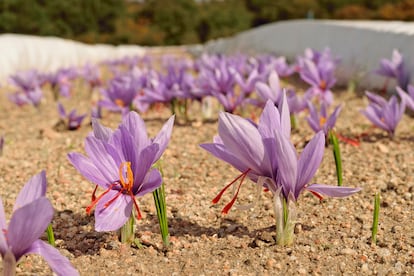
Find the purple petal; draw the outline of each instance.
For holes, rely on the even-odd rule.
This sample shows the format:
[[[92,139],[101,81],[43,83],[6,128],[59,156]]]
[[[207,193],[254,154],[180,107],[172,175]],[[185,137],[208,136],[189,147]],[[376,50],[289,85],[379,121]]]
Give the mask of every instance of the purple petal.
[[[370,102],[377,104],[381,106],[383,106],[387,105],[387,101],[382,97],[371,92],[367,91],[366,90],[365,94]]]
[[[166,123],[165,123],[160,131],[154,139],[153,142],[159,145],[159,149],[154,161],[155,162],[159,159],[165,150],[171,138],[172,130],[174,125],[175,115],[170,117]]]
[[[200,148],[201,147],[206,150],[212,154],[216,157],[228,163],[237,169],[241,172],[242,172],[246,171],[249,167],[249,165],[242,162],[238,158],[228,151],[226,149],[224,145],[222,144],[215,143],[211,143],[209,144],[200,144]]]
[[[112,190],[103,196],[97,204],[95,212],[95,230],[100,232],[103,231],[114,231],[120,229],[126,222],[132,213],[133,203],[130,195],[122,194],[107,207],[105,209],[104,205],[115,197],[119,192],[115,190]]]
[[[48,225],[52,220],[54,211],[52,205],[46,197],[41,197],[28,204],[25,205],[14,212],[10,221],[7,233],[7,239],[17,261],[21,257],[34,241],[38,239],[44,232]]]
[[[399,95],[404,102],[407,107],[414,111],[414,99],[409,96],[411,95],[409,95],[399,87],[396,87],[396,89]],[[412,91],[414,92],[414,90],[412,87],[411,90]],[[409,89],[410,91],[410,88]]]
[[[292,194],[295,190],[298,168],[298,164],[297,155],[296,151],[294,147],[287,137],[283,134],[276,131],[275,134],[276,137],[275,142],[275,150],[274,154],[277,161],[278,171],[277,178],[277,184],[282,186],[285,197],[292,192]]]
[[[275,106],[273,102],[269,99],[266,103],[266,104],[260,117],[259,123],[258,126],[258,130],[263,138],[267,138],[274,137],[274,131],[280,129],[280,115],[278,110]]]
[[[141,186],[136,194],[136,196],[142,196],[148,193],[152,192],[161,186],[162,181],[162,177],[160,173],[157,169],[153,169],[148,172],[148,173]]]
[[[307,185],[306,189],[313,192],[326,196],[335,197],[345,197],[353,194],[360,191],[362,189],[360,188],[346,187],[342,186],[338,186],[319,184],[312,184],[308,186]]]
[[[147,132],[146,128],[145,123],[141,117],[135,112],[131,111],[123,118],[122,125],[125,126],[134,139],[134,141],[139,152],[144,148],[148,146],[150,142]]]
[[[338,117],[342,109],[342,105],[338,105],[335,109],[334,111],[329,117],[325,125],[327,129],[328,130],[329,130],[333,129],[336,123]]]
[[[110,182],[116,180],[114,179],[106,179],[91,161],[91,160],[87,158],[81,154],[73,152],[67,155],[67,156],[69,160],[72,164],[85,178],[94,183],[104,188],[107,188]]]
[[[158,144],[153,144],[147,147],[148,148],[143,149],[137,160],[137,166],[135,167],[134,174],[134,182],[133,193],[136,194],[148,172],[153,164],[154,158],[157,153],[159,149],[159,148]]]
[[[113,131],[109,128],[105,127],[98,122],[100,121],[95,118],[92,118],[92,124],[94,137],[100,140],[102,140],[106,142],[108,142],[109,138],[113,133]]]
[[[16,199],[13,209],[13,211],[37,199],[46,195],[47,180],[46,179],[46,173],[43,169],[42,171],[31,178],[24,186],[20,191]]]
[[[66,119],[66,112],[62,104],[60,103],[58,103],[58,110],[59,114],[62,119]]]
[[[302,152],[299,157],[298,164],[298,171],[295,192],[294,194],[297,199],[301,191],[308,182],[312,179],[320,165],[324,154],[325,142],[325,134],[321,131],[315,135]]]
[[[255,86],[256,92],[260,99],[261,97],[262,101],[265,101],[270,100],[274,103],[277,103],[277,101],[276,97],[273,96],[273,94],[268,85],[262,82],[258,82]]]
[[[117,164],[114,159],[114,157],[109,154],[106,149],[105,146],[106,143],[94,137],[90,136],[85,139],[85,150],[93,164],[95,164],[95,166],[100,172],[107,181],[107,182],[111,182],[118,179],[118,169],[120,164]]]
[[[4,210],[4,206],[3,205],[1,197],[0,200],[0,229],[7,229],[7,225],[6,218]],[[2,256],[4,256],[8,248],[8,247],[5,235],[4,236],[4,231],[0,231],[0,252]]]
[[[369,105],[366,109],[361,111],[362,114],[366,116],[366,118],[370,120],[373,124],[385,130],[388,130],[388,126],[384,124],[384,122],[379,118],[374,109],[373,106]]]
[[[285,136],[290,138],[291,132],[291,124],[289,107],[287,101],[286,92],[287,91],[283,90],[281,98],[281,103],[279,107],[280,117],[280,124],[282,132]]]
[[[60,254],[58,250],[45,242],[41,240],[36,240],[25,253],[26,254],[34,253],[42,256],[46,261],[54,272],[58,275],[65,275],[72,276],[79,275],[76,269],[75,269],[67,258]]]
[[[250,168],[256,171],[261,171],[261,166],[264,159],[264,147],[262,143],[262,139],[256,127],[246,120],[238,116],[222,112],[219,116],[219,135],[223,141],[223,143],[228,150]]]

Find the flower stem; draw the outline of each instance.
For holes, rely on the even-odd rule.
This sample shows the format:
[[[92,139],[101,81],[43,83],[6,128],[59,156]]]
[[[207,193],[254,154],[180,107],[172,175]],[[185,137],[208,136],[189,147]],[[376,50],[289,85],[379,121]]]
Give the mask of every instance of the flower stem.
[[[54,247],[55,247],[55,239],[53,230],[52,225],[51,223],[50,223],[47,228],[46,231],[48,242],[48,243]]]
[[[333,146],[333,153],[335,161],[337,177],[337,180],[338,186],[342,186],[343,181],[342,172],[342,165],[340,149],[338,139],[334,131],[330,130],[329,133],[329,139]]]
[[[170,103],[170,107],[171,113],[172,115],[176,114],[176,106],[177,102],[176,104],[176,99],[172,99]]]
[[[297,122],[295,114],[292,113],[290,116],[291,125],[291,129],[296,129],[297,127]]]
[[[274,203],[276,219],[276,243],[283,246],[292,244],[294,239],[294,229],[296,217],[296,207],[293,198],[286,199],[281,191],[279,189],[274,196]]]
[[[163,182],[160,187],[153,192],[154,203],[155,203],[160,229],[161,234],[164,246],[168,246],[169,244],[169,235],[168,222],[166,206],[166,202],[165,191],[164,182]],[[155,166],[160,170],[161,175],[163,175],[163,173],[160,160],[158,161]]]
[[[374,209],[373,216],[372,233],[371,238],[372,244],[376,244],[377,240],[378,225],[379,219],[380,198],[380,193],[376,193],[374,200]]]
[[[134,212],[132,212],[130,217],[125,224],[121,227],[120,232],[120,240],[122,243],[126,243],[131,244],[135,242],[135,221]]]

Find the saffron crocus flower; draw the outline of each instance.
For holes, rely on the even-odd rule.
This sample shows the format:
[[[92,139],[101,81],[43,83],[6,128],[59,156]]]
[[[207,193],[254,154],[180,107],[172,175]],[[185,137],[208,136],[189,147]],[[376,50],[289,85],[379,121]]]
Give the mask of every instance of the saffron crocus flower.
[[[201,147],[238,169],[242,174],[223,189],[213,201],[215,204],[220,199],[226,189],[233,185],[237,180],[241,179],[240,184],[232,200],[224,208],[222,212],[227,213],[235,201],[243,180],[247,177],[258,185],[270,190],[274,194],[277,220],[278,244],[289,244],[293,241],[294,211],[294,205],[303,190],[307,190],[321,197],[323,195],[337,197],[342,197],[350,195],[360,190],[359,188],[342,187],[319,184],[309,184],[317,170],[322,160],[325,142],[324,134],[320,131],[308,144],[298,158],[294,147],[290,140],[290,126],[289,109],[284,94],[279,109],[269,100],[266,105],[260,118],[259,124],[256,126],[249,121],[238,116],[227,113],[221,113],[219,117],[219,136],[215,137],[213,144],[202,144]],[[287,210],[282,206],[288,206]],[[282,214],[288,213],[287,217]]]
[[[4,210],[4,207],[0,198],[0,226],[2,230],[0,233],[0,250],[3,260],[3,269],[4,275],[15,275],[15,268],[16,264],[24,255],[31,254],[39,254],[44,258],[54,272],[59,275],[79,275],[70,263],[68,259],[60,254],[58,250],[45,242],[39,239],[45,231],[52,219],[54,211],[52,206],[48,199],[44,196],[46,191],[46,179],[45,172],[43,171],[30,179],[26,184],[17,197],[8,227]]]
[[[306,92],[313,96],[316,96],[323,102],[330,104],[333,102],[333,95],[331,89],[334,85],[337,79],[334,76],[334,67],[332,67],[332,63],[328,62],[324,63],[316,64],[310,60],[304,58],[303,65],[300,70],[300,78],[312,86]]]
[[[280,80],[278,75],[276,71],[272,71],[269,75],[268,79],[268,83],[261,82],[257,82],[255,88],[256,88],[256,92],[261,99],[264,103],[268,100],[271,100],[277,106],[279,102],[282,94],[282,90],[280,84]]]
[[[51,74],[49,74],[47,78],[53,89],[59,91],[59,94],[64,97],[70,97],[71,93],[72,85],[72,81],[78,77],[79,75],[78,69],[74,67],[70,67],[68,68],[62,68]],[[56,97],[57,99],[57,94]]]
[[[370,102],[366,109],[362,110],[361,113],[376,126],[388,132],[391,137],[393,137],[397,126],[400,121],[405,110],[405,99],[403,96],[401,103],[399,103],[397,98],[394,94],[388,101],[379,100],[378,96],[375,97],[375,101],[371,100],[372,94],[368,98]]]
[[[68,115],[64,107],[61,103],[58,103],[58,110],[60,117],[65,123],[67,127],[68,130],[75,130],[79,128],[81,126],[82,122],[86,116],[87,114],[78,115],[75,113],[77,113],[76,109],[73,109]]]
[[[33,105],[37,107],[40,103],[43,97],[43,93],[41,87],[43,80],[43,76],[35,70],[31,70],[27,71],[19,72],[17,74],[10,76],[10,81],[18,90],[14,93],[8,95],[9,100],[19,106],[26,105],[24,104],[29,104]]]
[[[394,49],[390,60],[386,59],[382,59],[380,62],[380,68],[375,71],[376,74],[396,79],[398,86],[406,90],[410,80],[410,73],[407,67],[401,54],[398,50]]]
[[[160,187],[162,180],[160,172],[151,166],[158,160],[168,144],[171,134],[174,118],[170,118],[157,136],[153,139],[148,139],[143,121],[136,112],[129,112],[123,119],[118,129],[114,131],[99,124],[97,120],[93,119],[93,134],[85,139],[85,150],[88,156],[77,153],[69,153],[68,158],[74,167],[86,178],[97,185],[92,196],[92,202],[86,210],[89,214],[96,205],[95,214],[95,231],[113,231],[121,228],[132,215],[133,208],[135,208],[137,218],[142,218],[136,198],[151,192]],[[106,190],[100,196],[94,197],[98,186]]]
[[[321,106],[319,112],[315,106],[310,102],[308,102],[309,114],[307,118],[308,123],[312,130],[316,133],[322,130],[327,138],[328,136],[328,132],[334,128],[337,119],[343,106],[338,105],[333,112],[328,116],[327,110],[327,106],[325,103],[321,103]]]
[[[406,92],[402,89],[399,87],[396,88],[398,93],[402,100],[403,98],[407,107],[413,111],[414,111],[414,86],[412,85],[408,85],[407,92]]]
[[[102,83],[101,75],[99,70],[98,66],[90,64],[91,63],[86,63],[81,70],[80,74],[84,80],[88,82],[88,83],[92,89],[95,87],[100,86]]]
[[[138,94],[141,89],[141,85],[139,81],[133,73],[132,73],[117,76],[110,81],[107,88],[101,89],[101,94],[103,95],[104,99],[99,102],[100,106],[114,112],[121,112],[126,115],[131,108],[134,100]]]

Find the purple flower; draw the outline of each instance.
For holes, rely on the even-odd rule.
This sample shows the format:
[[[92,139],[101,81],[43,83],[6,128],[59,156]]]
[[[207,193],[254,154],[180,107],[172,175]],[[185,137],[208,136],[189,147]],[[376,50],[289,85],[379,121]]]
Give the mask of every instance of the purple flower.
[[[414,111],[414,86],[410,85],[408,85],[407,89],[407,93],[399,87],[396,88],[398,93],[402,100],[403,98],[405,102],[407,107]]]
[[[244,78],[243,75],[237,72],[235,76],[235,79],[240,88],[246,96],[250,95],[254,90],[256,85],[262,78],[257,69],[253,69],[250,73],[247,78]]]
[[[378,96],[373,97],[373,94],[369,94],[369,92],[366,93],[370,102],[366,109],[360,112],[376,126],[388,132],[391,137],[393,137],[397,126],[400,121],[405,110],[405,98],[402,98],[401,104],[399,103],[397,97],[393,95],[388,101],[383,100]]]
[[[313,96],[318,96],[321,101],[330,104],[333,102],[333,95],[331,89],[334,85],[336,81],[334,74],[334,68],[332,68],[330,63],[323,64],[316,64],[310,60],[304,58],[303,65],[300,70],[300,78],[312,86],[306,92]]]
[[[26,91],[18,91],[12,94],[8,95],[9,100],[19,106],[22,106],[28,104],[34,105],[36,108],[40,104],[43,97],[43,93],[40,87],[36,87],[35,89]]]
[[[253,103],[260,106],[264,106],[267,100],[271,100],[276,106],[280,106],[281,97],[283,90],[280,85],[280,80],[278,75],[276,71],[273,71],[269,74],[268,83],[260,82],[256,82],[256,92],[261,100],[258,101],[254,99],[248,99]],[[307,103],[309,96],[307,93],[303,98],[298,96],[293,89],[288,88],[288,90],[284,89],[286,93],[288,106],[291,114],[295,114],[300,112],[307,108]]]
[[[9,81],[15,86],[25,91],[33,90],[41,86],[43,82],[43,77],[38,71],[33,69],[33,70],[24,71],[18,72],[15,74],[10,76]]]
[[[3,268],[5,275],[14,275],[16,264],[22,256],[33,253],[41,255],[48,263],[53,271],[59,275],[79,275],[77,271],[73,268],[68,259],[60,254],[58,250],[45,242],[39,239],[45,231],[53,217],[54,210],[49,200],[45,197],[46,189],[46,179],[45,170],[30,179],[25,185],[18,195],[13,209],[13,213],[8,226],[7,225],[4,207],[0,198],[0,227],[2,231],[0,231],[0,250],[3,260]]]
[[[61,119],[66,123],[68,131],[69,130],[75,130],[79,128],[81,126],[82,122],[86,116],[88,114],[77,115],[76,113],[76,109],[73,109],[68,115],[66,112],[62,104],[60,103],[58,103],[58,111]]]
[[[72,81],[78,77],[79,75],[78,69],[73,67],[69,67],[71,68],[64,68],[60,69],[54,73],[48,75],[47,79],[52,86],[53,89],[58,89],[59,92],[61,96],[66,97],[70,97],[71,93],[72,85]]]
[[[318,111],[316,107],[310,102],[308,102],[309,114],[307,118],[308,123],[309,125],[315,133],[317,133],[322,130],[324,133],[326,138],[328,136],[328,132],[334,128],[337,118],[343,106],[339,105],[335,108],[335,109],[333,113],[328,116],[326,103],[322,103],[319,112]]]
[[[407,67],[401,54],[398,50],[394,49],[393,51],[391,60],[385,59],[380,60],[380,68],[375,71],[376,74],[388,77],[395,78],[398,84],[401,88],[406,89],[409,83],[410,79],[410,73]]]
[[[24,104],[29,104],[33,105],[37,107],[40,103],[43,97],[43,93],[41,87],[43,83],[43,76],[35,70],[31,70],[27,71],[19,72],[17,74],[10,76],[10,82],[19,89],[14,93],[8,95],[9,100],[19,106],[26,105]]]
[[[266,104],[257,126],[238,116],[227,113],[221,113],[219,117],[219,136],[214,137],[214,143],[201,145],[201,147],[208,151],[218,158],[230,164],[243,173],[237,179],[248,177],[253,181],[270,190],[275,194],[281,189],[286,200],[291,197],[295,202],[303,189],[319,194],[338,197],[351,195],[360,189],[316,184],[308,185],[320,164],[322,159],[325,142],[323,133],[319,132],[306,147],[298,159],[293,145],[290,141],[290,124],[289,109],[284,94],[279,109],[269,100]],[[218,201],[225,190],[235,182],[234,180],[220,192],[213,202]],[[227,213],[237,197],[237,192],[232,201],[222,211]]]
[[[101,75],[98,66],[90,64],[91,63],[86,63],[81,70],[80,74],[83,78],[83,79],[87,81],[92,88],[93,88],[102,84]]]
[[[282,90],[280,84],[280,80],[278,75],[276,71],[273,71],[269,74],[268,83],[261,82],[257,82],[255,88],[256,88],[256,92],[261,99],[264,103],[268,100],[271,100],[277,106],[279,102],[282,94]]]
[[[134,72],[130,72],[130,73],[122,75],[117,76],[110,81],[107,88],[101,89],[101,94],[103,95],[104,99],[99,102],[99,106],[106,108],[111,111],[117,112],[121,112],[125,115],[130,109],[134,101],[138,94],[141,90],[141,85],[140,81],[136,76]]]
[[[192,91],[194,88],[194,82],[193,78],[191,74],[187,72],[187,63],[178,63],[176,64],[168,64],[165,74],[159,73],[153,75],[150,81],[148,86],[144,89],[144,93],[139,99],[140,102],[149,104],[158,103],[169,103],[176,99],[182,99],[193,98]]]
[[[68,157],[73,166],[85,177],[97,185],[92,196],[92,204],[86,209],[89,214],[95,205],[95,230],[100,231],[112,231],[121,228],[132,214],[132,209],[135,208],[137,217],[141,217],[137,202],[135,197],[144,195],[151,192],[160,187],[162,179],[159,171],[151,167],[161,156],[169,142],[175,117],[171,117],[163,127],[157,136],[153,139],[148,138],[144,122],[136,112],[129,112],[123,119],[118,129],[114,131],[99,124],[97,120],[93,119],[93,134],[86,138],[85,149],[87,157],[79,153],[69,153]],[[95,197],[95,193],[98,186],[106,190],[99,197]]]

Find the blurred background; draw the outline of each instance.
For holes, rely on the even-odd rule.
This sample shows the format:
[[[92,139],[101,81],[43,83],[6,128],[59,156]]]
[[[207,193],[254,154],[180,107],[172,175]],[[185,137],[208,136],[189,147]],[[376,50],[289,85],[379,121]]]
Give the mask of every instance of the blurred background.
[[[55,36],[72,39],[88,43],[135,44],[148,46],[189,44],[200,43],[216,38],[229,36],[241,31],[264,24],[281,20],[305,18],[330,19],[345,19],[398,20],[409,21],[414,19],[414,0],[255,0],[123,0],[0,0],[0,32],[36,35],[43,36]]]

